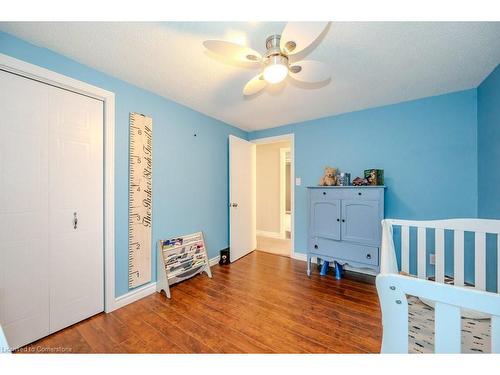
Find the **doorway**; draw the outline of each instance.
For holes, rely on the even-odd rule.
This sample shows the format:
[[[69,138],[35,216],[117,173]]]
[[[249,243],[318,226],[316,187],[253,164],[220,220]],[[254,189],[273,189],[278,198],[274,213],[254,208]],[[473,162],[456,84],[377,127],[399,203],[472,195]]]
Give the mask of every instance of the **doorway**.
[[[293,138],[289,136],[282,136],[255,140],[256,146],[256,224],[257,250],[288,257],[292,256],[293,248],[293,177]]]

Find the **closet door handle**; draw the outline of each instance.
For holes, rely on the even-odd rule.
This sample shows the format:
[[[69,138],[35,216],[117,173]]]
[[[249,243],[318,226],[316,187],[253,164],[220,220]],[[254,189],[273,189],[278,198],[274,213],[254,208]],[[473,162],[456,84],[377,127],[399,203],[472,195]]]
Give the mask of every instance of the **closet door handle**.
[[[73,222],[73,226],[76,231],[78,223],[77,212],[74,212]]]
[[[340,220],[338,217],[337,219],[336,219],[338,223]]]
[[[342,222],[345,222],[345,219],[342,219]]]

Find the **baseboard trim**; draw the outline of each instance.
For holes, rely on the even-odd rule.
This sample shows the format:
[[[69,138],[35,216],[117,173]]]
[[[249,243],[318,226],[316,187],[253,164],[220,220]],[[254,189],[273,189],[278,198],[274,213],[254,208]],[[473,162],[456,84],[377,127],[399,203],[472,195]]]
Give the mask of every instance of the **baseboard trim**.
[[[218,256],[214,257],[210,259],[209,258],[209,263],[210,267],[211,267],[219,263],[220,257],[221,256]]]
[[[140,287],[129,292],[116,298],[115,297],[113,309],[112,311],[118,309],[136,301],[156,292],[156,281]],[[209,263],[210,267],[211,267],[219,263],[220,256],[217,256],[209,259]]]
[[[293,252],[291,256],[291,258],[301,261],[307,261],[307,257],[306,254],[302,253]],[[314,258],[313,257],[312,262],[316,263],[316,258]]]
[[[374,276],[374,277],[378,275],[379,274],[375,271],[371,269],[367,269],[359,268],[352,267],[348,265],[344,266],[344,269],[353,273],[357,273],[365,275]]]
[[[114,302],[114,310],[118,309],[147,296],[156,292],[156,281],[143,286],[142,286],[116,298]]]
[[[279,232],[275,232],[258,230],[257,229],[256,234],[258,236],[269,237],[271,238],[282,239],[285,237]]]

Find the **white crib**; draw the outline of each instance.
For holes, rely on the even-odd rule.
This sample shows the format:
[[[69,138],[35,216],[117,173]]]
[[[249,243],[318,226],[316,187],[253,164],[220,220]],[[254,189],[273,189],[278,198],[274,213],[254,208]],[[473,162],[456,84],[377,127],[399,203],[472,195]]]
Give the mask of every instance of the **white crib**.
[[[434,352],[439,353],[460,353],[462,346],[462,314],[466,309],[491,315],[491,352],[500,354],[500,294],[486,291],[486,234],[496,234],[497,252],[497,291],[500,291],[500,220],[474,219],[458,219],[423,221],[414,221],[387,219],[382,221],[381,272],[377,277],[376,283],[382,311],[383,337],[381,353],[408,353],[408,295],[434,302]],[[411,276],[401,275],[398,267],[393,232],[396,226],[401,228],[401,271],[410,275],[410,228],[416,228],[416,257],[417,261],[416,275]],[[466,232],[474,232],[474,277],[473,288],[465,288],[464,236]],[[445,284],[445,233],[453,230],[453,276],[453,285]],[[427,273],[427,252],[426,245],[428,228],[434,232],[435,271],[433,275]],[[434,276],[436,281],[428,281],[429,276]]]

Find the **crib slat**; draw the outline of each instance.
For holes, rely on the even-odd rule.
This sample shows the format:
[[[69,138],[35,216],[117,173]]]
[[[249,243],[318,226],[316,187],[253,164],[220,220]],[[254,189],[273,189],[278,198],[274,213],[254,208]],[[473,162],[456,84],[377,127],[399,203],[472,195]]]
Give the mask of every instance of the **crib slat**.
[[[444,229],[435,229],[435,265],[436,269],[435,274],[437,282],[444,283],[445,273],[445,246],[444,233]]]
[[[402,267],[401,268],[403,272],[409,273],[409,227],[407,226],[402,226],[401,229],[401,253],[402,251],[401,263]],[[500,278],[499,281],[500,283]]]
[[[464,231],[456,230],[454,232],[454,285],[459,286],[464,286]]]
[[[500,316],[492,316],[491,323],[491,352],[494,353],[500,353]]]
[[[422,279],[426,279],[426,228],[419,227],[417,231],[417,276]]]
[[[485,249],[486,235],[485,233],[476,232],[475,235],[475,289],[485,290],[486,276],[486,253]]]
[[[444,304],[445,303],[436,302],[435,307],[435,353],[461,353],[461,319],[460,308],[455,306]]]

